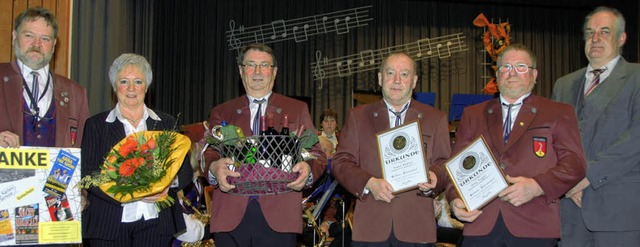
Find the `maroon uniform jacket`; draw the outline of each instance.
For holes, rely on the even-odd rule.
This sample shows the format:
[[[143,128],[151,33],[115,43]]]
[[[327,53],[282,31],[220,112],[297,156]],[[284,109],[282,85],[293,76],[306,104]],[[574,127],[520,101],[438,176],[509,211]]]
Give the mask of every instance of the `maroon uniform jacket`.
[[[511,234],[518,237],[535,238],[560,238],[560,206],[559,199],[585,176],[586,165],[575,112],[572,106],[554,101],[539,96],[531,95],[525,99],[514,122],[508,142],[504,145],[503,132],[502,107],[499,98],[465,108],[457,132],[454,153],[462,149],[481,135],[485,138],[498,164],[502,167],[505,174],[513,177],[522,176],[534,179],[544,191],[544,195],[539,196],[524,204],[517,207],[496,198],[482,209],[483,213],[472,223],[465,223],[463,235],[474,236],[485,236],[491,231],[500,213]],[[449,201],[459,197],[452,184],[448,184],[447,195]]]
[[[55,106],[56,133],[55,142],[55,147],[74,147],[79,148],[82,140],[84,124],[88,116],[88,102],[86,90],[76,83],[58,74],[53,74],[53,102]],[[9,63],[4,63],[0,64],[0,116],[4,116],[0,120],[0,131],[8,130],[22,137],[23,133],[23,106],[24,102],[23,91],[23,78],[21,74],[16,61]],[[21,139],[20,143],[25,143]]]
[[[283,194],[262,196],[258,198],[263,214],[270,227],[277,232],[302,233],[302,192],[289,192]],[[226,232],[231,231],[237,227],[244,215],[248,202],[249,197],[228,194],[217,189],[212,194],[213,207],[211,221],[211,232]],[[264,116],[273,116],[275,130],[280,130],[282,126],[282,121],[284,114],[288,115],[289,127],[292,132],[297,130],[303,124],[305,129],[315,131],[306,103],[272,92]],[[211,127],[218,125],[223,121],[241,128],[246,135],[250,136],[252,132],[250,124],[251,113],[248,98],[244,95],[217,106],[211,110],[209,122]],[[313,153],[318,153],[322,156],[308,162],[315,182],[323,174],[327,160],[317,143]],[[208,150],[206,156],[207,171],[211,162],[220,158],[218,153]]]
[[[357,107],[350,110],[338,144],[337,151],[332,158],[332,174],[340,183],[346,189],[361,200],[356,202],[352,240],[368,242],[381,242],[387,240],[392,230],[398,240],[413,243],[436,243],[436,225],[432,198],[417,195],[418,188],[397,194],[391,203],[375,200],[370,194],[362,195],[367,182],[371,177],[382,178],[381,163],[375,134],[390,129],[389,111],[383,100],[377,102]],[[438,183],[435,191],[442,191],[444,187],[442,182],[447,176],[441,163],[449,158],[451,151],[448,127],[446,115],[432,107],[413,100],[410,104],[404,119],[405,124],[418,120],[427,162],[431,169],[438,177]]]

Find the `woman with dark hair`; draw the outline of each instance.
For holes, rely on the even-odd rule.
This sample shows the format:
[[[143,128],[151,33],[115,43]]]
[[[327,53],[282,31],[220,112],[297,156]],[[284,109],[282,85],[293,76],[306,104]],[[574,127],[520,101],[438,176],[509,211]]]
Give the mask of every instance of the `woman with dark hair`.
[[[338,143],[337,119],[337,114],[332,108],[328,108],[323,111],[320,117],[321,123],[321,127],[319,135],[325,137],[332,143],[333,149],[331,152],[332,155],[335,151],[336,147]]]

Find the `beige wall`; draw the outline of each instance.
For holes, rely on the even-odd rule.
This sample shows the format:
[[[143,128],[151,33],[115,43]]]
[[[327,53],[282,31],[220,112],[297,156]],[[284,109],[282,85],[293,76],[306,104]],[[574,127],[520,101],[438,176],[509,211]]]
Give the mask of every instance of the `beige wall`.
[[[56,16],[59,27],[56,49],[53,60],[50,67],[57,73],[69,77],[69,59],[70,55],[71,7],[72,0],[0,0],[0,62],[9,62],[15,59],[12,47],[12,32],[14,24],[14,20],[17,15],[29,7],[42,6],[50,10]]]

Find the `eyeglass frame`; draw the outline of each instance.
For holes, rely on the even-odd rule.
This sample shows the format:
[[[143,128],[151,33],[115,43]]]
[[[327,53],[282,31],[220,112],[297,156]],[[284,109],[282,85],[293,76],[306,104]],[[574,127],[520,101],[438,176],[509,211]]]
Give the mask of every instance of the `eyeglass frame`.
[[[260,71],[262,71],[266,68],[274,68],[275,66],[276,65],[265,63],[267,62],[258,64],[256,63],[251,62],[246,64],[244,63],[240,64],[240,66],[241,66],[246,70],[256,71],[259,67],[260,69]]]
[[[496,72],[498,73],[502,73],[506,74],[511,73],[511,71],[515,69],[515,70],[517,74],[525,74],[529,72],[529,69],[536,69],[536,68],[523,63],[521,63],[514,65],[508,64],[504,64],[497,67]],[[527,69],[521,72],[516,68],[524,68]],[[500,71],[504,68],[508,69],[507,70],[506,72],[504,71]]]

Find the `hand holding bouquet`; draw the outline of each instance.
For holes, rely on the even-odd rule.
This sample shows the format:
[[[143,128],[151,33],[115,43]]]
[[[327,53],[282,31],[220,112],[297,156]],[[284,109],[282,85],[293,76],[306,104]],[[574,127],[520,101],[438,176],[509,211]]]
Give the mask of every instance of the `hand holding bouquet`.
[[[129,135],[114,146],[107,156],[101,167],[101,172],[83,178],[79,184],[83,189],[96,186],[114,199],[123,203],[140,200],[147,197],[159,194],[164,196],[159,197],[155,202],[159,208],[165,208],[173,205],[174,199],[164,193],[172,182],[180,168],[185,156],[190,149],[191,143],[186,136],[170,131],[145,131]]]

